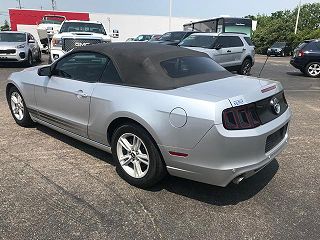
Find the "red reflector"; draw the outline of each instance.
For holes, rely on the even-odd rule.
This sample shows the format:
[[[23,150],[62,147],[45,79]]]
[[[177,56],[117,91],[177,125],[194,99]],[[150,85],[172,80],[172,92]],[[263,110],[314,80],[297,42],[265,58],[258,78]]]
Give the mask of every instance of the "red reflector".
[[[276,88],[276,85],[273,85],[271,86],[261,90],[262,93],[264,93],[272,90]]]
[[[188,155],[189,154],[177,152],[169,151],[169,154],[173,156],[183,157],[187,157]]]

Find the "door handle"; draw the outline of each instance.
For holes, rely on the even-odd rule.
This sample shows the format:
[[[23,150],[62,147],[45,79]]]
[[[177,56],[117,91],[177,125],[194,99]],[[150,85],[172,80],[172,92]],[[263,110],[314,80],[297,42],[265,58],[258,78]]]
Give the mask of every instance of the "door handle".
[[[231,53],[231,50],[227,50],[227,53]]]
[[[246,51],[246,48],[243,48],[242,51]]]
[[[78,98],[84,98],[88,97],[88,94],[84,93],[83,90],[79,90],[75,92],[75,93]]]

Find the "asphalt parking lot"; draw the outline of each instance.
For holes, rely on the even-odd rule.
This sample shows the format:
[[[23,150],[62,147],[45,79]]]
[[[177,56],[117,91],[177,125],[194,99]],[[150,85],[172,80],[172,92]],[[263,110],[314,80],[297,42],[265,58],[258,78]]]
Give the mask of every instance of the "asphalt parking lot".
[[[14,121],[10,114],[5,97],[5,79],[13,72],[22,70],[12,65],[0,65],[0,224],[0,239],[229,239],[319,239],[320,231],[320,79],[305,78],[300,72],[289,65],[289,58],[271,57],[268,62],[261,76],[283,82],[286,92],[286,96],[293,113],[293,119],[290,126],[290,143],[286,150],[261,172],[237,185],[232,184],[225,188],[212,186],[174,177],[167,177],[161,184],[147,191],[130,186],[117,175],[111,155],[72,139],[40,125],[33,128],[20,128]],[[252,75],[257,76],[265,60],[265,56],[257,56]]]

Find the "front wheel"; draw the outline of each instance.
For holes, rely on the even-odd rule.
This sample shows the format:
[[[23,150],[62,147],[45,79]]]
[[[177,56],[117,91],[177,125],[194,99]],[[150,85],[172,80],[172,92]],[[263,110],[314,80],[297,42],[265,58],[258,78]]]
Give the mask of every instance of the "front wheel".
[[[252,66],[252,63],[250,59],[245,59],[242,64],[240,69],[238,70],[238,74],[243,75],[248,75],[246,76],[250,75],[251,70]]]
[[[36,60],[38,63],[41,63],[42,59],[42,54],[40,49],[39,47],[38,54]]]
[[[115,159],[118,172],[121,177],[130,184],[142,188],[147,188],[156,184],[165,176],[166,172],[165,166],[158,149],[150,135],[140,126],[133,124],[130,124],[119,127],[112,136],[112,151],[114,159]]]
[[[28,54],[27,60],[25,62],[25,66],[28,67],[32,67],[33,65],[33,59],[32,54],[30,51]]]
[[[28,127],[33,125],[34,123],[31,118],[25,103],[20,93],[16,87],[12,87],[9,91],[8,98],[8,102],[11,112],[12,115],[17,124],[24,127]]]
[[[317,78],[315,77],[320,77],[320,63],[318,62],[312,62],[308,64],[305,69],[305,74],[310,77]]]

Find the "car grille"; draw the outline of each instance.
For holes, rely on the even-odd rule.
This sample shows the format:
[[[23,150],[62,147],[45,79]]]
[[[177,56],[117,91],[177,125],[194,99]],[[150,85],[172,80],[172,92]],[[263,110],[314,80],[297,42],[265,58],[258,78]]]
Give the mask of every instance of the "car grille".
[[[81,47],[82,46],[95,44],[103,42],[99,39],[70,39],[66,38],[63,40],[63,44],[62,49],[65,51],[69,51],[77,47]]]
[[[265,148],[265,153],[269,152],[271,150],[281,142],[284,138],[287,131],[288,124],[287,124],[280,129],[267,137]]]
[[[283,90],[282,92],[259,101],[255,103],[257,113],[261,122],[261,124],[265,124],[272,121],[273,120],[280,116],[286,111],[288,107],[284,94]],[[274,97],[278,99],[280,106],[280,110],[279,114],[276,114],[274,111],[273,107],[270,102],[271,102],[271,99],[274,98]]]
[[[0,54],[15,54],[16,53],[16,49],[8,49],[4,50],[0,50]]]

